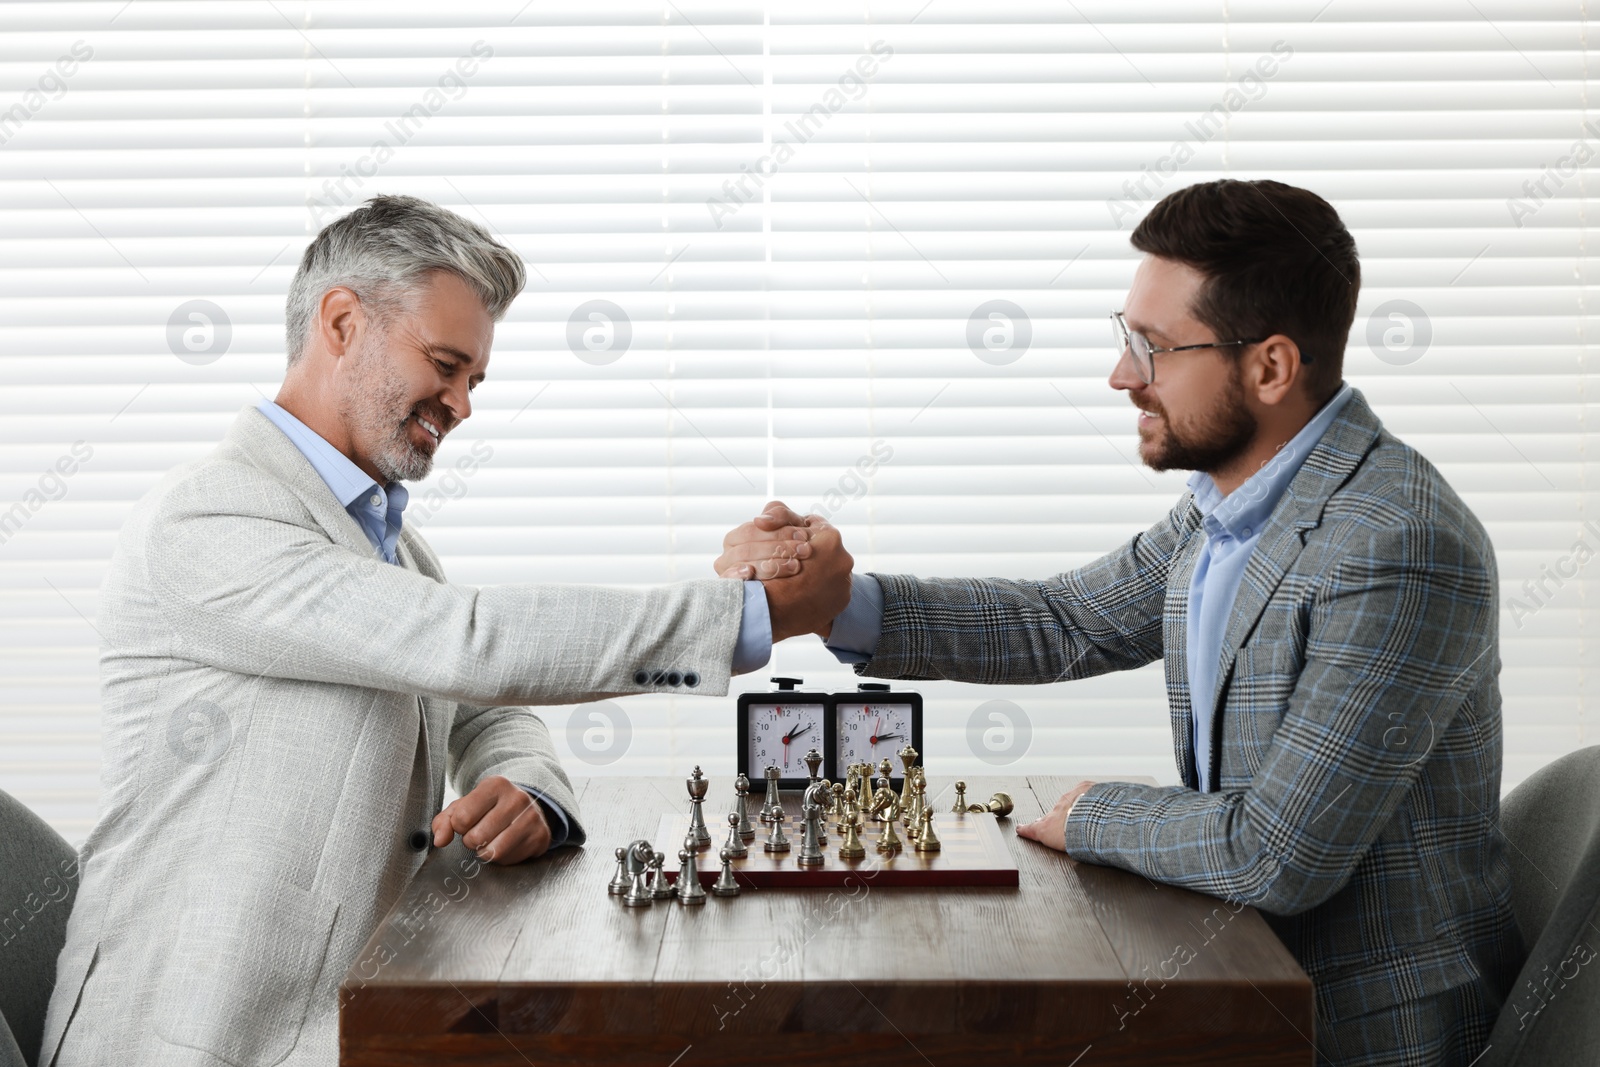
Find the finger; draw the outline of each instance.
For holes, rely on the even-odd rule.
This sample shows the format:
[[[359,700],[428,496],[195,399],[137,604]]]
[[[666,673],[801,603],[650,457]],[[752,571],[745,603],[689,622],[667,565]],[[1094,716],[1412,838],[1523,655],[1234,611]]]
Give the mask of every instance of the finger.
[[[800,573],[802,565],[798,560],[790,559],[760,561],[753,565],[756,572],[754,578],[765,581],[780,578],[791,577]]]
[[[479,850],[480,857],[487,861],[505,865],[519,863],[529,858],[541,855],[548,849],[551,838],[550,830],[536,802],[528,810],[521,813],[485,847]]]
[[[1018,824],[1016,828],[1016,833],[1022,837],[1037,841],[1038,839],[1038,832],[1036,823],[1031,822]]]
[[[755,567],[750,564],[736,564],[719,571],[719,576],[723,578],[745,580],[749,580],[755,578]],[[718,564],[722,562],[719,557]]]
[[[770,501],[754,521],[763,529],[770,529],[781,526],[806,527],[805,519],[781,501]]]
[[[518,816],[524,814],[527,806],[533,806],[536,802],[527,794],[518,790],[521,795],[520,800],[514,795],[505,795],[468,830],[462,836],[462,844],[475,852],[482,853],[483,849],[516,820]]]
[[[800,542],[770,540],[737,544],[726,547],[720,559],[730,564],[742,562],[755,562],[770,559],[805,559],[810,557],[814,550],[810,543]]]
[[[486,783],[481,783],[465,796],[459,798],[446,807],[441,814],[449,815],[449,823],[455,832],[464,835],[486,814],[496,805],[497,792]]]
[[[760,526],[753,521],[739,525],[731,530],[725,535],[723,544],[725,548],[738,544],[755,541],[805,541],[810,539],[812,531],[803,523]]]
[[[454,831],[447,808],[436,815],[432,821],[431,826],[433,833],[434,847],[443,847],[449,844],[454,838]]]

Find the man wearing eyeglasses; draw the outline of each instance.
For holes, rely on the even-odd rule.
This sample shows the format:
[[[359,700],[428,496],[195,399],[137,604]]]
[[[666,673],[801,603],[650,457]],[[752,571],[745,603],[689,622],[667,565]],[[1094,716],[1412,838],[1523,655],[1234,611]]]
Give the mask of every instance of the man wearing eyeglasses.
[[[1342,382],[1342,358],[1361,281],[1355,244],[1333,208],[1315,194],[1274,182],[1225,180],[1188,187],[1160,201],[1131,236],[1143,257],[1122,311],[1111,316],[1117,360],[1109,382],[1136,406],[1140,456],[1153,470],[1192,469],[1187,491],[1164,519],[1095,562],[1049,579],[1009,581],[853,574],[850,606],[818,632],[839,658],[874,678],[950,679],[987,685],[1049,683],[1164,662],[1180,786],[1083,781],[1019,834],[1089,862],[1107,864],[1259,909],[1315,982],[1317,1063],[1468,1066],[1479,1054],[1519,963],[1505,846],[1497,824],[1502,753],[1495,556],[1484,528],[1430,462],[1386,431],[1360,392]],[[718,570],[732,577],[787,548],[807,521],[777,503],[728,536]]]

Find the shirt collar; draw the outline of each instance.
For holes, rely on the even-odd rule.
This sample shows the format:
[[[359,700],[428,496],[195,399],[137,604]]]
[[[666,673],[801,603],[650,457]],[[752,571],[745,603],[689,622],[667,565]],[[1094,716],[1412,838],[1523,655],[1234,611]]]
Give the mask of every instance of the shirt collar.
[[[1352,395],[1352,387],[1345,382],[1311,420],[1260,469],[1232,492],[1224,496],[1209,473],[1195,471],[1187,481],[1208,532],[1214,536],[1224,533],[1242,541],[1259,532],[1305,459],[1325,433]]]
[[[285,409],[264,397],[257,405],[258,409],[285,433],[304,455],[331,490],[342,507],[348,508],[356,501],[376,492],[382,495],[388,510],[403,510],[408,499],[408,491],[396,481],[381,486],[350,459]]]

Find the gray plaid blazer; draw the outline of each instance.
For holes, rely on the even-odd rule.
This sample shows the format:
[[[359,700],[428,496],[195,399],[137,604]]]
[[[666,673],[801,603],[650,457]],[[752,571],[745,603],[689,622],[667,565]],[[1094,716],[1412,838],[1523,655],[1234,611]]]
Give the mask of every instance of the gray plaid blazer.
[[[878,575],[885,597],[882,633],[874,655],[858,672],[886,678],[940,678],[984,684],[1046,683],[1130,669],[1164,658],[1176,761],[1184,786],[1099,783],[1079,800],[1065,828],[1069,855],[1257,907],[1315,982],[1320,1032],[1351,1035],[1323,1055],[1340,1063],[1378,1062],[1386,1050],[1364,1047],[1359,1020],[1471,984],[1476,1017],[1459,1020],[1469,1039],[1483,1035],[1510,986],[1520,948],[1510,907],[1510,879],[1498,818],[1502,752],[1497,571],[1492,545],[1481,524],[1429,462],[1385,430],[1357,390],[1279,500],[1244,573],[1221,652],[1210,793],[1197,792],[1185,647],[1188,589],[1205,537],[1190,493],[1160,522],[1094,563],[1045,580],[922,579]]]

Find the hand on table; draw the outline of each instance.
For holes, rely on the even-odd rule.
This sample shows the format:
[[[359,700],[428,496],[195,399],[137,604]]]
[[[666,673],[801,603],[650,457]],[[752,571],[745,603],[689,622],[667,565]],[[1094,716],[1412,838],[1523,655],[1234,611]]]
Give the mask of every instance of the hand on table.
[[[773,501],[752,521],[735,528],[725,537],[723,553],[713,565],[722,577],[762,580],[768,603],[774,643],[803,633],[817,633],[825,637],[831,630],[832,620],[849,605],[853,560],[843,546],[839,532],[818,515],[800,516],[779,501]]]
[[[1096,783],[1090,781],[1081,781],[1058,800],[1051,810],[1033,822],[1020,824],[1015,832],[1019,835],[1060,851],[1065,851],[1064,828],[1068,813],[1074,802]]]
[[[550,846],[551,832],[538,802],[526,791],[501,775],[485,777],[472,791],[445,807],[432,821],[435,848],[446,846],[459,833],[465,846],[476,853],[480,860],[503,865],[511,865],[543,854]]]

